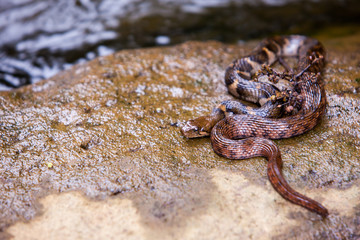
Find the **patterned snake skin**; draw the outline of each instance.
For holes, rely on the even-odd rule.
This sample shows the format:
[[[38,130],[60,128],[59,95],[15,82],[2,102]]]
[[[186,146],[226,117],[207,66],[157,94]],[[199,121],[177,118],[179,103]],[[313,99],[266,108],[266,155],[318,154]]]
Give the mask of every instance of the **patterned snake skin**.
[[[324,66],[325,60],[325,51],[321,43],[314,39],[305,36],[293,35],[273,37],[263,40],[251,55],[236,60],[226,69],[225,82],[230,93],[239,99],[251,102],[258,105],[258,107],[251,107],[240,102],[231,100],[225,101],[215,108],[210,115],[197,118],[186,122],[181,128],[182,134],[188,138],[210,136],[213,149],[219,155],[231,159],[245,159],[260,156],[266,157],[268,161],[268,177],[276,191],[284,198],[324,217],[328,216],[328,210],[319,203],[295,191],[288,185],[281,172],[282,161],[279,149],[271,139],[279,139],[293,137],[304,133],[315,127],[320,121],[326,106],[326,97],[320,73]],[[280,62],[289,73],[278,74],[268,67],[276,61]],[[295,74],[289,66],[283,61],[283,57],[296,57],[298,61]]]

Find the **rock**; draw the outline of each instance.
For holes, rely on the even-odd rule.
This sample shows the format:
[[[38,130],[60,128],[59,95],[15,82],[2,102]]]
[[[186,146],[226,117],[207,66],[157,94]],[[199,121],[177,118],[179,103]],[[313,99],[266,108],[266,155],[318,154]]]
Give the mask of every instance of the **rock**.
[[[251,51],[257,42],[251,42],[240,46],[226,45],[215,42],[189,42],[174,47],[127,50],[74,67],[45,81],[13,91],[0,93],[0,129],[1,133],[0,180],[3,186],[0,190],[0,225],[3,238],[13,236],[18,240],[30,235],[39,239],[85,238],[90,235],[94,238],[161,239],[205,239],[270,239],[289,239],[350,238],[359,236],[360,208],[360,152],[360,110],[360,38],[358,33],[336,38],[320,37],[328,52],[328,63],[324,72],[328,101],[327,112],[321,124],[311,131],[299,137],[276,141],[282,152],[284,163],[283,172],[290,185],[300,192],[319,201],[330,210],[330,216],[326,219],[288,202],[278,195],[267,180],[265,159],[257,158],[241,161],[233,161],[217,156],[212,150],[209,138],[186,140],[181,134],[178,127],[182,122],[208,113],[220,101],[231,98],[222,82],[226,66],[234,59]],[[17,220],[27,220],[23,224]]]

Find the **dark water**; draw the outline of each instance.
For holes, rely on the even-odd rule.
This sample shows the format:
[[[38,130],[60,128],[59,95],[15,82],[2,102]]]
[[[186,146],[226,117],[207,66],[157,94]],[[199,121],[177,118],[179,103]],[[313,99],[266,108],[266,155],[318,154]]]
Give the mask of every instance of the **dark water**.
[[[122,49],[176,44],[188,40],[218,40],[223,42],[232,43],[270,35],[295,33],[300,34],[313,35],[326,28],[334,26],[356,25],[360,24],[360,1],[354,0],[290,1],[286,0],[249,1],[213,0],[189,0],[185,1],[167,0],[102,0],[0,0],[0,90],[7,90],[29,84],[51,76],[59,71],[81,62]]]

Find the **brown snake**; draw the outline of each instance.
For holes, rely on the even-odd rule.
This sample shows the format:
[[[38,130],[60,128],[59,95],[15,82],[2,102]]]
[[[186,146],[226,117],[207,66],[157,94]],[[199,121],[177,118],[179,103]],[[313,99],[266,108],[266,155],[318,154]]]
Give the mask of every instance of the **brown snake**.
[[[231,159],[245,159],[260,156],[267,158],[268,162],[267,173],[270,181],[277,192],[284,198],[324,217],[328,216],[328,210],[319,203],[297,192],[288,185],[281,172],[282,162],[280,151],[274,142],[268,139],[279,139],[293,137],[304,133],[315,127],[320,121],[326,106],[326,98],[322,80],[320,74],[325,62],[325,50],[319,41],[308,37],[296,35],[273,37],[266,39],[248,56],[234,61],[227,69],[225,75],[225,82],[231,94],[243,100],[252,102],[261,107],[249,107],[237,101],[225,101],[215,108],[210,115],[197,118],[186,122],[181,130],[184,136],[190,138],[206,136],[210,135],[213,150],[219,155]],[[256,79],[264,66],[272,65],[277,60],[291,73],[281,75],[289,78],[281,80],[279,76],[267,69],[267,75],[270,76],[270,80],[261,81]],[[283,60],[282,57],[298,57],[297,74],[294,74]]]

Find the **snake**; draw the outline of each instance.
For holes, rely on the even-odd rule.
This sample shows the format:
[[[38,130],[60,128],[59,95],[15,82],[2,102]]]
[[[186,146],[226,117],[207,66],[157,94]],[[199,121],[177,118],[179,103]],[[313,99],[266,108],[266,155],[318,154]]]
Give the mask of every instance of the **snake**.
[[[181,127],[182,134],[187,138],[193,138],[210,136],[211,144],[214,152],[220,156],[234,160],[246,159],[256,157],[264,157],[268,160],[267,169],[267,175],[274,189],[286,200],[303,207],[323,217],[327,217],[329,213],[327,209],[318,202],[296,191],[289,186],[282,173],[282,161],[280,149],[272,140],[294,137],[309,131],[319,124],[326,110],[326,97],[323,80],[321,74],[325,64],[325,50],[323,46],[317,39],[302,35],[271,36],[259,43],[257,47],[247,56],[234,60],[227,68],[225,72],[225,83],[230,94],[240,100],[225,100],[214,108],[210,114],[186,121]],[[270,67],[277,62],[284,67],[284,71],[279,73]],[[295,58],[296,62],[295,67],[291,68],[284,59]]]

